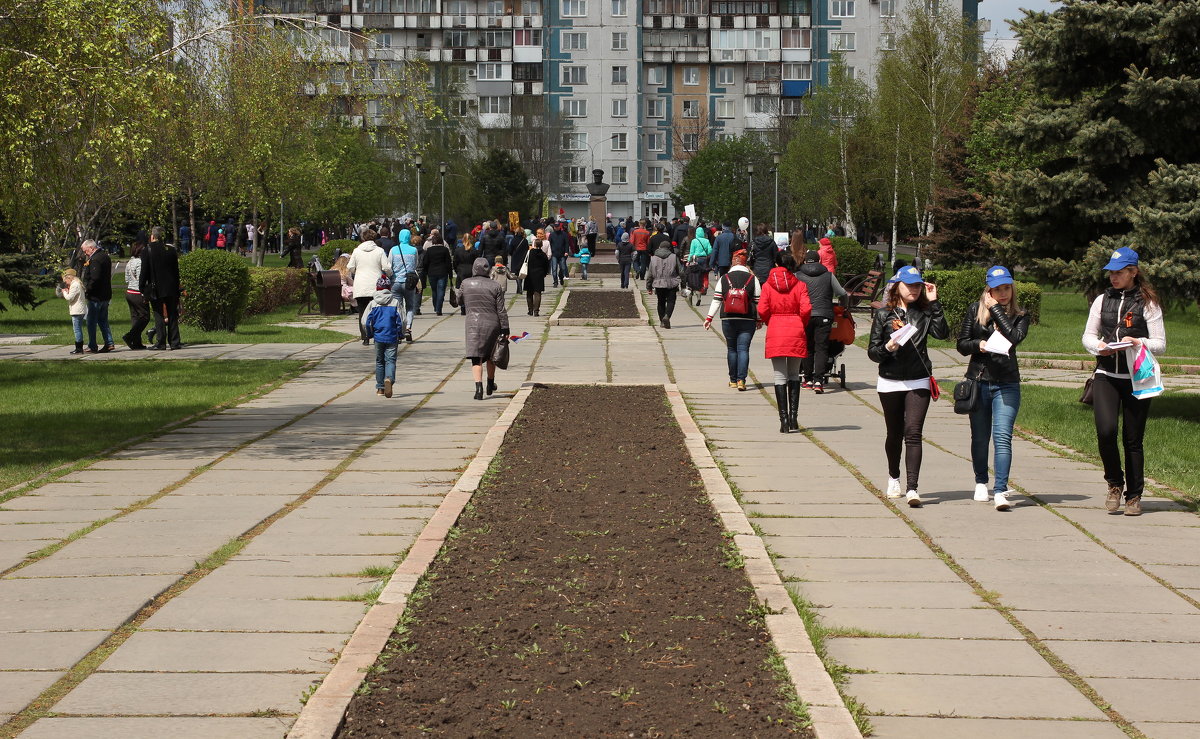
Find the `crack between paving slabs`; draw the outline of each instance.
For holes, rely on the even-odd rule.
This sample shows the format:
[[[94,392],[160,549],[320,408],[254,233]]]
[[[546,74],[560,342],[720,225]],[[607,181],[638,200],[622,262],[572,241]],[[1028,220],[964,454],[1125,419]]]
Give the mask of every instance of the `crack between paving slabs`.
[[[911,529],[920,541],[957,576],[972,589],[979,598],[1000,615],[1021,634],[1024,639],[1051,667],[1061,677],[1069,683],[1125,733],[1133,739],[1146,739],[1145,735],[1121,714],[1111,707],[1087,681],[1076,672],[1013,614],[1012,609],[986,589],[946,551],[942,549],[924,529],[895,505],[856,466],[834,451],[806,427],[801,426],[801,433],[858,479],[860,483]],[[878,413],[877,409],[853,391],[847,391],[857,400]],[[775,405],[760,382],[759,391],[770,405]],[[955,456],[959,456],[934,443],[935,447]],[[1039,500],[1038,505],[1046,505]]]

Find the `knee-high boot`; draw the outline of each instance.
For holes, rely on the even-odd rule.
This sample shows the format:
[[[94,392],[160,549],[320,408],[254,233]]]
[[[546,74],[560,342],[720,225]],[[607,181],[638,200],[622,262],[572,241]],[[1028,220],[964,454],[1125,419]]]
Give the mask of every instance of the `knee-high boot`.
[[[774,388],[779,412],[780,424],[780,433],[788,433],[790,429],[788,410],[788,385],[775,385]]]
[[[788,419],[790,430],[798,430],[798,409],[801,385],[800,380],[789,380],[787,386],[789,398],[788,405],[789,412]]]

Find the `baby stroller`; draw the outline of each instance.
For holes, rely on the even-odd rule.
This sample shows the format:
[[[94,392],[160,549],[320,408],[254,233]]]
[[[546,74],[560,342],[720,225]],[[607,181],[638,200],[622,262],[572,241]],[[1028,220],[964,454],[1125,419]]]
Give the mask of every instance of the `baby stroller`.
[[[692,295],[696,295],[696,305],[700,305],[702,297],[707,290],[708,284],[708,276],[709,270],[707,257],[703,257],[691,262],[686,269],[686,275],[687,287]]]
[[[839,364],[838,360],[842,355],[846,346],[854,342],[856,325],[849,308],[841,304],[833,306],[835,316],[827,344],[826,366],[823,374],[829,381],[836,376],[843,390],[846,388],[846,367],[844,362]]]

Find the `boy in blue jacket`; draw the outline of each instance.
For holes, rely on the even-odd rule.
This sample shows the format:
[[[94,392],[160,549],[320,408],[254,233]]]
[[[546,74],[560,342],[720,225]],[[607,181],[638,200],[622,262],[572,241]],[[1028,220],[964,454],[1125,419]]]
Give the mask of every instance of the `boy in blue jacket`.
[[[581,265],[582,279],[587,280],[588,278],[588,269],[591,258],[591,250],[585,245],[580,248],[578,255]]]
[[[377,395],[392,398],[395,378],[397,349],[399,341],[404,332],[404,317],[400,309],[400,301],[391,290],[391,282],[385,274],[377,282],[375,294],[368,309],[364,314],[363,321],[367,337],[375,339]]]

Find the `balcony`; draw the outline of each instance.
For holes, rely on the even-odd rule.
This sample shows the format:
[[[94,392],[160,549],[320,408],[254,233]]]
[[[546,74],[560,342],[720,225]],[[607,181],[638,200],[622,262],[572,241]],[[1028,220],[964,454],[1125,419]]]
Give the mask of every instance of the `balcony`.
[[[781,93],[781,81],[777,79],[772,80],[746,81],[744,94],[755,96],[779,96]]]
[[[659,30],[698,30],[703,31],[708,29],[710,25],[708,17],[660,15],[644,15],[642,26],[648,32]]]
[[[642,51],[702,51],[707,52],[709,45],[708,32],[698,30],[647,31],[643,34]]]

